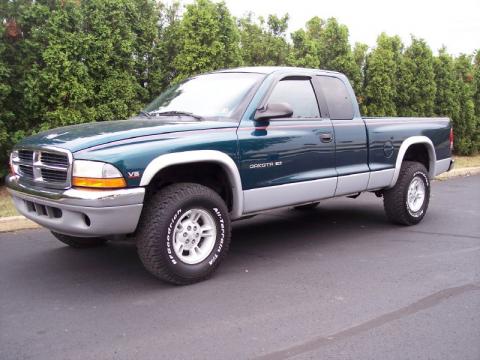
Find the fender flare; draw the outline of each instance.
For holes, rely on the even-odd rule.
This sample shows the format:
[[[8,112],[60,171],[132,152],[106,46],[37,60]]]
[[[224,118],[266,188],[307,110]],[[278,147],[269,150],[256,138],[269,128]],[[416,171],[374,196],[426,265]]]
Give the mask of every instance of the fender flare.
[[[411,145],[418,144],[425,144],[427,148],[429,157],[429,178],[432,179],[435,175],[436,158],[436,154],[434,146],[432,142],[428,137],[424,136],[413,136],[404,140],[400,146],[396,161],[394,174],[391,182],[389,188],[393,187],[396,183],[398,179],[400,172],[403,159],[408,149]]]
[[[170,166],[183,164],[203,162],[213,162],[219,164],[226,172],[231,185],[232,195],[232,208],[231,215],[232,219],[236,219],[242,216],[243,210],[243,192],[240,174],[237,165],[231,157],[221,151],[213,150],[195,150],[172,153],[161,155],[152,160],[147,166],[143,174],[140,182],[140,186],[147,186],[156,174],[163,169]]]

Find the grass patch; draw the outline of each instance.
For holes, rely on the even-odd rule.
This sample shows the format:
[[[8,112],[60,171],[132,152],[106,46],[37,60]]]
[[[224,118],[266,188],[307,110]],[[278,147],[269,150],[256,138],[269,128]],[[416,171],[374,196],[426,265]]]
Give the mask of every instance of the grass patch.
[[[480,154],[476,155],[470,156],[454,156],[455,162],[455,168],[459,168],[476,167],[480,166]]]
[[[19,215],[14,206],[11,197],[8,193],[4,186],[0,187],[0,217],[16,216]]]

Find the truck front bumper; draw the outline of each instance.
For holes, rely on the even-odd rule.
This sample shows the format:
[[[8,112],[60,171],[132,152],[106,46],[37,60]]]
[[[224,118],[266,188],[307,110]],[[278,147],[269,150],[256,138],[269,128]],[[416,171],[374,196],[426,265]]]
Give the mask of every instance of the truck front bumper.
[[[144,187],[113,190],[101,190],[75,189],[59,190],[32,188],[21,183],[16,175],[6,177],[6,186],[12,197],[17,210],[27,218],[53,231],[73,236],[92,237],[134,233],[141,215],[145,193]]]

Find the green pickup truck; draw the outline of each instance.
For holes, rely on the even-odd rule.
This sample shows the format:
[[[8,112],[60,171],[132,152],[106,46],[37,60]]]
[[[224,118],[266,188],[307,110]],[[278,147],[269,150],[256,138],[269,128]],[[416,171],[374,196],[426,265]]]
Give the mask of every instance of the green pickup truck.
[[[452,168],[453,131],[449,118],[362,118],[350,83],[342,73],[312,69],[279,67],[254,67],[223,70],[197,76],[171,86],[135,117],[127,120],[92,123],[55,129],[26,138],[15,146],[10,157],[11,172],[5,181],[19,213],[51,230],[56,238],[72,247],[83,248],[103,244],[114,235],[126,235],[135,239],[139,255],[146,268],[158,278],[177,284],[187,284],[203,280],[213,273],[228,251],[231,233],[231,221],[279,208],[312,209],[323,199],[344,196],[356,197],[362,192],[373,192],[383,199],[386,215],[392,222],[404,225],[416,225],[425,216],[430,196],[430,179]]]

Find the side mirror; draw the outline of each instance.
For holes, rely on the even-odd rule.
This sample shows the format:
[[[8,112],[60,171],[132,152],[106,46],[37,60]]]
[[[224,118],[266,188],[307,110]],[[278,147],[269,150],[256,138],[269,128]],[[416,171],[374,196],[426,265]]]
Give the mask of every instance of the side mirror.
[[[271,119],[280,118],[287,118],[293,116],[293,110],[291,106],[287,103],[271,103],[273,104],[268,104],[264,107],[256,110],[254,118],[257,121],[267,121]]]

